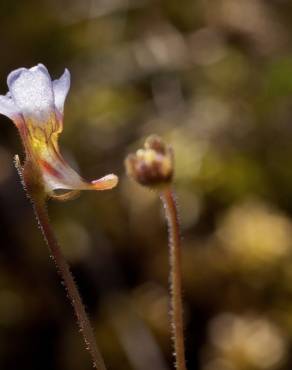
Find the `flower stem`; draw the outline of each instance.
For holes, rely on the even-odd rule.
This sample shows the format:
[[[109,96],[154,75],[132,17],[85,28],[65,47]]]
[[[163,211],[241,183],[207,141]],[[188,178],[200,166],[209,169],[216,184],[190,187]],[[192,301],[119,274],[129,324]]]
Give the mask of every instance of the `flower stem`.
[[[168,224],[169,244],[170,275],[171,315],[171,326],[173,338],[174,352],[177,370],[186,370],[185,351],[184,344],[183,321],[182,288],[181,275],[181,252],[180,229],[178,217],[178,213],[174,194],[171,188],[169,187],[161,191],[161,199],[163,203]]]
[[[94,367],[98,370],[106,370],[106,368],[102,357],[98,349],[93,331],[88,318],[77,287],[74,280],[69,267],[57,241],[49,221],[49,218],[45,202],[42,198],[34,197],[33,194],[29,194],[32,200],[35,214],[39,223],[42,232],[61,277],[77,318],[78,323],[85,342],[86,346],[90,353],[93,361]]]

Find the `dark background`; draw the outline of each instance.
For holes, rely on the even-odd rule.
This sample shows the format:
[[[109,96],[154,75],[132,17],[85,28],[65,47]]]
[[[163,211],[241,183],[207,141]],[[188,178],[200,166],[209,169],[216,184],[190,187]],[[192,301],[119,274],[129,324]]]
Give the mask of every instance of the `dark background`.
[[[78,199],[65,203],[49,202],[51,220],[78,284],[96,332],[97,340],[109,370],[164,370],[173,368],[168,320],[168,271],[166,226],[157,194],[137,185],[125,176],[123,163],[126,155],[140,147],[145,137],[153,133],[159,134],[174,148],[176,157],[175,179],[183,237],[183,271],[188,370],[224,370],[291,369],[292,317],[292,50],[292,5],[290,0],[98,0],[86,1],[42,0],[12,1],[0,0],[0,86],[2,95],[7,92],[6,75],[17,67],[30,67],[40,62],[46,65],[54,79],[59,77],[66,66],[72,73],[72,86],[66,103],[64,129],[59,142],[64,156],[85,178],[92,179],[114,172],[120,176],[119,186],[110,192],[84,192]],[[30,205],[22,189],[13,164],[13,154],[23,152],[19,136],[11,121],[1,115],[0,155],[0,370],[83,370],[91,368],[89,354],[85,351],[69,304],[39,231]]]

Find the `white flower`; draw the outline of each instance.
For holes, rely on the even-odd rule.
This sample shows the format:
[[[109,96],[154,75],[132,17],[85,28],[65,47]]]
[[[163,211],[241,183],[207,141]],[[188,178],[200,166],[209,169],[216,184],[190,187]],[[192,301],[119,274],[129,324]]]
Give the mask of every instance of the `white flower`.
[[[105,190],[113,188],[117,183],[118,179],[115,175],[111,174],[100,179],[89,182],[82,179],[65,161],[59,152],[58,143],[58,136],[62,132],[63,124],[63,113],[65,100],[70,87],[70,74],[67,68],[59,79],[52,81],[47,69],[44,65],[40,64],[29,69],[21,68],[11,72],[8,76],[7,81],[9,92],[5,95],[0,96],[0,113],[10,118],[15,124],[19,130],[26,152],[26,161],[33,165],[40,175],[43,184],[47,193],[54,197],[54,191],[60,189],[66,189],[75,191],[84,190]]]

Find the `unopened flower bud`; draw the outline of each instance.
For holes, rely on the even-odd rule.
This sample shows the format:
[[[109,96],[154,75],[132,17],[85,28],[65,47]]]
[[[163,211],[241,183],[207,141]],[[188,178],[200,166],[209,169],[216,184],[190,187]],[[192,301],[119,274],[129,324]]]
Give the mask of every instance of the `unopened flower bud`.
[[[140,184],[145,186],[154,187],[166,185],[172,181],[174,161],[172,148],[166,145],[161,138],[155,135],[152,135],[145,140],[144,149],[140,149],[134,154],[129,154],[125,161],[127,174]]]

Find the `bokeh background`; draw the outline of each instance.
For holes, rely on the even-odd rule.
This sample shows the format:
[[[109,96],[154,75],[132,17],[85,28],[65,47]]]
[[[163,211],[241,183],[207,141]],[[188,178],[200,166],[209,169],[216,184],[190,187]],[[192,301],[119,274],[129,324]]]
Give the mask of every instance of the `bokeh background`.
[[[51,219],[80,289],[95,330],[98,343],[109,370],[162,370],[173,369],[168,320],[168,253],[165,221],[157,195],[135,184],[124,175],[124,156],[140,147],[147,134],[158,133],[175,149],[176,167],[175,184],[178,196],[183,237],[183,271],[188,370],[283,370],[292,368],[292,37],[292,5],[290,0],[39,0],[14,1],[0,0],[0,86],[2,95],[7,92],[6,77],[12,69],[44,63],[55,79],[68,67],[72,74],[72,86],[66,103],[64,131],[61,137],[62,152],[69,162],[87,178],[92,179],[112,172],[120,175],[120,185],[113,191],[100,193],[85,192],[78,199],[65,203],[49,202]],[[0,116],[0,370],[85,370],[91,368],[90,358],[85,350],[70,307],[12,163],[13,155],[23,153],[19,137],[11,121]]]

